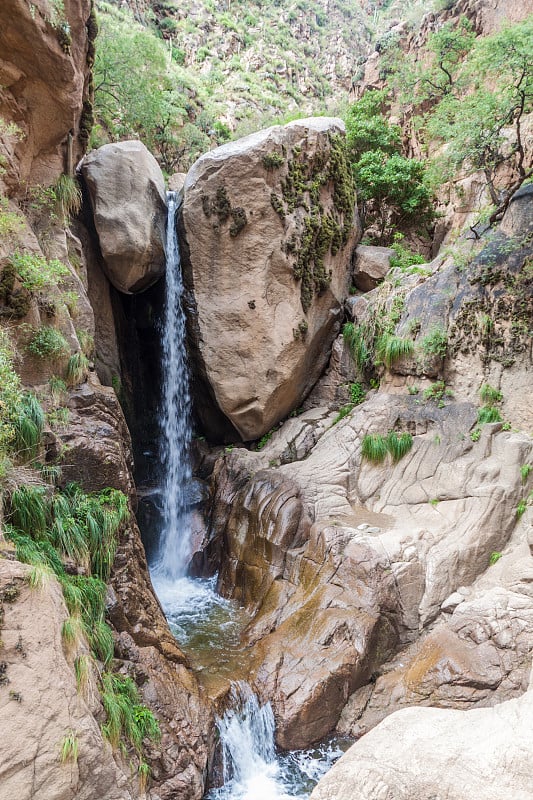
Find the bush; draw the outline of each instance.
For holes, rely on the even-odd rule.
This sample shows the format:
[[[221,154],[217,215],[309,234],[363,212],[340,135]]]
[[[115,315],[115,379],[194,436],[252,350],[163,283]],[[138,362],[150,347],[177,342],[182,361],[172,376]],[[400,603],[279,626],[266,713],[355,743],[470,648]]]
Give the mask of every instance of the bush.
[[[30,341],[27,346],[28,351],[33,355],[43,359],[48,358],[56,358],[66,355],[69,350],[68,344],[62,333],[53,327],[43,326],[35,331]]]
[[[446,332],[441,326],[434,326],[422,340],[421,344],[423,350],[426,355],[434,355],[444,359],[446,355],[448,341]]]
[[[57,259],[46,260],[42,255],[25,252],[21,252],[17,250],[10,258],[10,262],[15,269],[19,277],[24,288],[31,292],[50,288],[58,285],[62,278],[69,274],[67,267]]]

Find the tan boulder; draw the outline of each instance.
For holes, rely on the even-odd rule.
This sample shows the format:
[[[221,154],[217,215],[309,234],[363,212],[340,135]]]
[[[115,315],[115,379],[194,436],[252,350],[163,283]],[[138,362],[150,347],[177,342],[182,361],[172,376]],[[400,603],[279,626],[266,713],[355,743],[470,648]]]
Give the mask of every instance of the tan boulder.
[[[468,711],[421,708],[404,709],[393,714],[352,746],[348,751],[318,783],[311,795],[311,800],[367,800],[431,800],[435,798],[493,800],[508,798],[515,800],[533,800],[531,773],[533,766],[533,690],[520,697],[492,707]]]
[[[390,261],[392,256],[394,256],[394,250],[384,247],[362,245],[358,245],[355,252],[356,256],[354,268],[353,281],[356,288],[364,292],[370,291],[375,288],[386,276],[390,268]]]
[[[165,260],[166,199],[164,178],[157,162],[140,141],[128,141],[104,145],[84,158],[81,170],[89,191],[96,229],[104,262],[103,266],[110,281],[119,291],[129,294],[144,290],[157,281],[164,272]]]
[[[311,118],[264,130],[206,153],[193,165],[186,179],[180,227],[185,280],[195,299],[191,328],[198,380],[205,398],[198,410],[210,435],[237,434],[245,440],[257,439],[302,402],[327,364],[330,347],[340,325],[343,301],[347,291],[352,251],[359,229],[354,205],[355,196],[343,149],[344,125],[339,119]]]

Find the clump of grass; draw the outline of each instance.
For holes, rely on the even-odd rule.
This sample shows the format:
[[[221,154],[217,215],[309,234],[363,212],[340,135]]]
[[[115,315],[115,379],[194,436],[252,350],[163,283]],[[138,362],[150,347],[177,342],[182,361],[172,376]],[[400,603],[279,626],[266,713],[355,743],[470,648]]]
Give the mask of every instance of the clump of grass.
[[[520,467],[520,469],[521,479],[523,484],[525,484],[527,480],[529,475],[533,469],[533,465],[529,464],[525,464]]]
[[[385,333],[379,337],[376,343],[376,357],[378,361],[384,363],[388,370],[395,363],[403,357],[410,356],[414,350],[414,344],[412,340],[402,337]]]
[[[21,396],[19,404],[12,417],[13,435],[14,433],[12,446],[16,452],[17,456],[23,460],[28,460],[35,457],[38,449],[44,424],[44,412],[36,396],[32,392],[27,392]]]
[[[70,730],[65,736],[61,744],[59,759],[62,764],[70,761],[75,764],[78,762],[79,748],[78,737],[74,731]]]
[[[380,463],[384,461],[388,452],[386,437],[380,434],[368,434],[364,436],[362,443],[362,457],[374,464]]]
[[[448,341],[446,331],[440,326],[435,326],[429,330],[427,335],[422,338],[421,344],[423,352],[427,355],[434,355],[443,358],[446,356]]]
[[[157,742],[160,738],[160,730],[158,722],[152,712],[145,706],[140,703],[139,692],[133,680],[129,677],[107,672],[103,674],[102,679],[103,688],[102,701],[107,717],[107,721],[102,727],[102,731],[113,747],[118,747],[123,737],[140,755],[142,748],[142,744],[144,737]]]
[[[493,551],[495,552],[492,552],[489,558],[489,565],[492,566],[502,557],[502,553],[498,551]]]
[[[391,431],[387,434],[386,441],[386,446],[388,451],[391,455],[394,462],[397,462],[411,450],[413,443],[413,436],[407,432],[404,432],[398,435],[395,431]]]
[[[359,371],[363,372],[370,359],[370,353],[365,341],[363,329],[350,322],[344,325],[343,330],[343,338]]]
[[[54,187],[55,194],[57,202],[57,211],[64,224],[74,215],[80,212],[82,201],[82,196],[80,187],[76,179],[66,174],[61,174]]]
[[[487,405],[478,409],[478,423],[482,424],[500,422],[502,421],[501,413],[500,413],[499,409],[493,406]]]
[[[48,382],[50,394],[50,396],[54,405],[59,405],[63,400],[67,392],[67,387],[65,382],[62,378],[55,376],[51,376]]]
[[[92,666],[92,658],[87,654],[81,654],[76,657],[74,661],[74,668],[77,686],[77,690],[80,694],[85,695],[88,689]]]
[[[389,431],[385,436],[381,434],[368,434],[364,436],[362,443],[362,457],[372,463],[378,464],[383,462],[387,456],[387,453],[391,455],[393,462],[397,462],[406,455],[412,447],[413,443],[413,438],[411,434],[404,432],[399,434],[395,431]]]
[[[148,764],[144,760],[140,760],[138,768],[139,786],[139,791],[143,794],[146,790],[148,781],[150,774],[150,768]]]
[[[63,623],[61,632],[63,641],[67,650],[76,650],[82,641],[83,633],[83,626],[81,620],[78,616],[69,616]]]
[[[480,398],[482,402],[490,406],[494,405],[502,401],[503,397],[502,392],[496,389],[488,384],[483,384],[479,391]]]
[[[86,378],[89,364],[89,361],[85,353],[80,351],[72,355],[68,361],[66,373],[67,382],[69,386],[76,386],[84,382]]]
[[[27,578],[30,588],[36,590],[40,590],[46,585],[47,585],[52,575],[52,572],[49,567],[43,564],[34,564]]]
[[[95,350],[95,346],[94,337],[89,333],[82,329],[78,329],[76,333],[81,349],[87,358],[92,358]]]

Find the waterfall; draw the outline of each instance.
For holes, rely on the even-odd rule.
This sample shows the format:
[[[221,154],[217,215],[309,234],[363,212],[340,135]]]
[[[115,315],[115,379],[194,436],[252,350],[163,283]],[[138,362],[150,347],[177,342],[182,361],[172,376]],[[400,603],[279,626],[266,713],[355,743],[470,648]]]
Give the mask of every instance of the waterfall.
[[[261,706],[256,696],[247,683],[239,682],[232,685],[230,696],[230,707],[222,717],[216,721],[222,749],[224,786],[209,793],[208,798],[224,800],[282,800],[289,797],[285,792],[280,776],[280,769],[276,756],[274,739],[275,725],[272,709],[269,703]]]
[[[163,522],[157,559],[151,570],[157,577],[172,581],[184,575],[190,553],[190,516],[188,508],[187,491],[191,478],[189,451],[191,439],[191,408],[186,347],[185,314],[182,306],[183,284],[175,217],[179,205],[176,192],[169,192],[166,243],[166,297],[162,343],[163,363],[163,397],[161,417],[163,480]]]

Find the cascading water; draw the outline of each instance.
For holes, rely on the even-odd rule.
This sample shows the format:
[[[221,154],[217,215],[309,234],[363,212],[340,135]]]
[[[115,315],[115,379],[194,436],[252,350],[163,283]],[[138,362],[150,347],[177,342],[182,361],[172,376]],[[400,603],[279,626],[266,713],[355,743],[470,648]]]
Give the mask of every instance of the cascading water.
[[[337,744],[323,744],[319,748],[278,755],[275,748],[275,721],[270,703],[261,706],[248,684],[240,682],[232,685],[229,698],[232,706],[217,722],[222,751],[223,767],[223,786],[212,790],[207,796],[207,800],[290,800],[307,798],[313,786],[342,753]]]
[[[184,575],[190,553],[190,516],[187,501],[187,488],[191,480],[191,471],[189,453],[191,438],[191,423],[189,381],[187,362],[185,326],[185,314],[182,306],[183,284],[175,219],[178,206],[177,194],[169,191],[166,242],[166,298],[163,337],[164,384],[161,426],[162,430],[163,490],[163,522],[158,555],[151,572],[159,578],[173,581]]]
[[[246,612],[216,594],[213,580],[194,580],[186,577],[186,568],[191,555],[191,519],[188,498],[192,475],[189,457],[191,438],[191,408],[185,334],[185,314],[182,306],[183,284],[175,217],[179,205],[176,193],[168,194],[168,209],[166,251],[166,299],[162,342],[164,387],[161,418],[163,482],[163,515],[158,552],[151,569],[154,586],[175,637],[188,653],[198,673],[213,672],[226,683],[238,666],[240,633],[246,623]],[[235,683],[230,692],[231,707],[218,722],[224,765],[224,785],[208,794],[209,800],[285,800],[308,797],[313,786],[342,752],[334,745],[324,745],[314,750],[277,755],[274,742],[274,717],[270,704],[261,706],[247,683]],[[208,676],[203,678],[204,686],[210,684]]]

